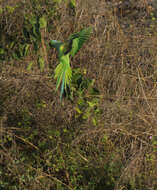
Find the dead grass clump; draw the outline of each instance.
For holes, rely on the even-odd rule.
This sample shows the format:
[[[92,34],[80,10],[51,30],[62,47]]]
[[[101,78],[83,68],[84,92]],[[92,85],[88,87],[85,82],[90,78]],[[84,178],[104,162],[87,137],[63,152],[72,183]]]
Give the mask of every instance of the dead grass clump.
[[[37,60],[40,53],[29,55],[21,60],[1,64],[0,99],[0,117],[1,151],[0,166],[7,171],[3,179],[3,186],[9,188],[7,181],[12,178],[11,185],[18,184],[18,188],[49,189],[110,189],[114,190],[125,189],[140,190],[156,189],[156,178],[157,174],[156,165],[157,113],[156,80],[156,59],[157,55],[156,20],[155,13],[156,7],[151,8],[148,1],[139,1],[134,4],[130,1],[122,2],[118,5],[115,1],[85,0],[76,2],[75,15],[69,15],[69,10],[66,3],[59,4],[53,17],[48,20],[48,24],[53,23],[53,28],[46,30],[43,38],[46,45],[50,39],[57,39],[63,41],[72,33],[92,24],[94,32],[90,40],[72,61],[72,69],[81,68],[86,79],[95,79],[95,85],[100,93],[91,96],[89,89],[83,89],[80,93],[73,89],[74,97],[70,100],[65,98],[61,104],[58,97],[59,92],[55,93],[55,82],[51,71],[56,67],[57,61],[53,51],[47,47],[47,61],[50,67],[49,71],[41,73],[37,66]],[[30,61],[33,61],[35,66],[28,72],[26,68]],[[17,23],[16,29],[21,29],[22,25]],[[44,5],[44,11],[48,9]],[[19,35],[18,30],[14,33]],[[8,20],[9,25],[12,20]],[[20,10],[16,15],[20,14]]]

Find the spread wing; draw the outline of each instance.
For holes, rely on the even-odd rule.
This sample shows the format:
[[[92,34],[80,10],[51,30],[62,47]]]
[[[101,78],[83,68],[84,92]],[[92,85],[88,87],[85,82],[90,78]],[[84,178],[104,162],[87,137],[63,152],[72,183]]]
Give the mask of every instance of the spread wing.
[[[73,56],[78,52],[84,43],[86,41],[87,41],[92,33],[92,27],[87,27],[89,28],[86,28],[77,33],[72,34],[69,39],[71,47],[70,55]]]

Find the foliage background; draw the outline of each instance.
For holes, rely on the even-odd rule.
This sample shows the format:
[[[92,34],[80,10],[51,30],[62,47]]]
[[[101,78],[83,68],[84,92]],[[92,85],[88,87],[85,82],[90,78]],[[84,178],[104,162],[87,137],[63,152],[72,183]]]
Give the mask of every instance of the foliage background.
[[[140,0],[136,1],[125,0],[121,1],[83,0],[78,1],[48,0],[7,1],[1,0],[0,5],[0,134],[0,189],[7,190],[26,190],[31,189],[52,190],[73,189],[84,190],[88,189],[99,190],[103,189],[112,190],[157,190],[157,171],[156,167],[157,145],[157,108],[156,82],[157,78],[157,37],[156,6],[155,1]],[[57,64],[56,52],[49,47],[49,39],[57,39],[64,41],[70,34],[88,26],[93,26],[94,32],[90,39],[72,61],[73,77],[71,91],[66,95],[61,105],[59,98],[59,92],[55,93],[54,69]]]

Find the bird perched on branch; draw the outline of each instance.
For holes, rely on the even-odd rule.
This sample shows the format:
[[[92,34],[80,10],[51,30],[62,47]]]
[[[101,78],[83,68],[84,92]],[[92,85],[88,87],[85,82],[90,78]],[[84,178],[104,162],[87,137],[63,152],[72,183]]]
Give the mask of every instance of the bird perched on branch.
[[[56,86],[56,90],[58,89],[61,84],[60,99],[61,101],[64,91],[70,84],[70,83],[72,76],[72,71],[70,65],[70,56],[72,56],[73,57],[80,49],[84,43],[86,41],[87,41],[92,32],[92,28],[90,27],[87,28],[83,29],[80,32],[72,34],[65,42],[63,42],[55,40],[51,40],[49,45],[55,48],[56,48],[58,55],[59,63],[56,68],[55,71],[55,77],[53,78],[57,79]]]

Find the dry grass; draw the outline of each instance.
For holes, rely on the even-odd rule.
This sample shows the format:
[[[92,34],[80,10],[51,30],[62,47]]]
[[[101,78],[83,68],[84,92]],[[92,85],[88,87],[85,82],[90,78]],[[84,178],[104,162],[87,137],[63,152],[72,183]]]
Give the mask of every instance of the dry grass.
[[[60,12],[60,20],[52,20],[54,28],[51,32],[47,33],[44,40],[54,39],[65,40],[73,31],[78,31],[84,26],[93,26],[94,32],[90,40],[79,53],[72,62],[72,68],[77,68],[86,69],[88,78],[95,79],[95,86],[100,90],[100,105],[101,115],[98,119],[98,125],[92,126],[90,119],[84,122],[76,118],[76,112],[74,108],[77,103],[77,97],[74,104],[65,99],[63,105],[60,104],[58,93],[55,93],[55,82],[51,76],[52,70],[41,74],[37,68],[29,72],[26,70],[26,66],[31,59],[36,63],[37,58],[33,55],[29,56],[18,62],[13,61],[1,63],[0,94],[1,113],[0,118],[1,122],[0,126],[1,138],[3,138],[3,134],[12,134],[15,141],[13,146],[7,149],[4,144],[2,145],[0,163],[5,160],[4,163],[8,164],[7,158],[13,161],[16,159],[11,157],[13,150],[23,151],[26,145],[28,149],[38,149],[38,139],[28,140],[24,142],[24,137],[29,135],[17,126],[17,122],[22,113],[27,112],[33,120],[31,124],[32,128],[28,133],[31,133],[35,129],[40,140],[50,138],[46,132],[51,129],[56,129],[61,131],[65,128],[71,131],[72,135],[71,140],[66,139],[60,139],[57,145],[67,143],[72,149],[76,149],[77,157],[81,157],[91,168],[97,168],[102,169],[105,164],[109,163],[112,155],[112,164],[121,163],[119,171],[117,180],[114,181],[115,185],[112,189],[116,190],[133,189],[147,189],[155,190],[157,186],[156,153],[157,126],[157,89],[156,80],[157,52],[156,21],[151,20],[150,12],[156,11],[156,7],[152,7],[149,1],[143,0],[130,5],[128,9],[124,6],[116,1],[86,0],[77,1],[76,13],[75,17],[69,16],[69,12],[64,3],[61,3],[58,12]],[[42,174],[45,181],[50,179],[45,176],[49,175],[53,183],[61,179],[56,177],[52,171],[42,172],[37,173],[36,181],[32,186],[35,189],[39,188],[44,189],[44,186],[40,185],[38,179]],[[47,61],[53,70],[56,66],[56,57],[53,50],[47,49],[46,56]],[[75,189],[70,181],[69,174],[65,167],[65,174],[67,181],[61,181],[67,189]],[[38,101],[43,102],[44,106],[37,109]],[[103,137],[107,137],[106,148],[102,142]],[[101,152],[106,152],[106,157],[100,160]],[[82,145],[85,149],[83,155],[78,147]],[[46,189],[51,189],[52,182],[46,182],[49,184]],[[93,150],[86,150],[91,147],[97,147]],[[21,145],[18,145],[19,138]],[[88,158],[88,155],[94,155],[92,156]],[[13,171],[18,169],[14,167]],[[154,27],[150,28],[153,23]]]

